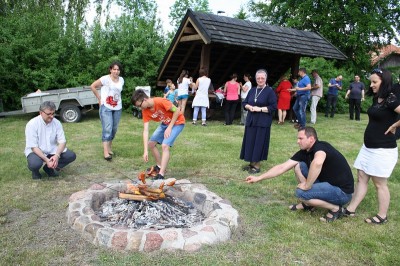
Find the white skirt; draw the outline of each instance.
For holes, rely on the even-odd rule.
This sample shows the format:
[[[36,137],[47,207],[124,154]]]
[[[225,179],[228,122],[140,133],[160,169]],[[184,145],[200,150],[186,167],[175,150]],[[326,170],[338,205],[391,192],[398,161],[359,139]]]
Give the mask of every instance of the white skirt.
[[[385,178],[389,178],[397,162],[398,158],[398,151],[397,147],[395,148],[368,148],[363,144],[357,157],[354,163],[354,166],[356,169],[364,171],[367,175]]]

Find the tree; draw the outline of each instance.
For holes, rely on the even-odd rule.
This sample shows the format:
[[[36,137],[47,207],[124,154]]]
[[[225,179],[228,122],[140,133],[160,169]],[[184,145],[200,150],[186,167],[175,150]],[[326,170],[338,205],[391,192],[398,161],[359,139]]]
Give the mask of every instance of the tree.
[[[181,21],[189,8],[193,10],[194,11],[211,12],[208,0],[177,0],[170,8],[170,15],[171,19],[170,20],[171,24],[174,28],[174,32],[177,30],[181,22]]]
[[[248,14],[243,6],[244,5],[241,5],[239,10],[237,14],[236,15],[235,13],[233,17],[239,19],[245,20],[249,19],[250,15]]]
[[[387,44],[394,39],[398,41],[398,36],[400,20],[400,2],[397,0],[367,0],[363,1],[351,0],[337,0],[333,1],[313,0],[304,0],[300,1],[292,0],[285,1],[275,0],[268,1],[268,2],[251,0],[250,5],[250,9],[254,16],[259,18],[261,21],[282,26],[296,28],[302,30],[308,30],[320,32],[323,36],[348,56],[350,60],[347,63],[354,68],[363,69],[370,67],[370,61],[369,52],[383,45]]]

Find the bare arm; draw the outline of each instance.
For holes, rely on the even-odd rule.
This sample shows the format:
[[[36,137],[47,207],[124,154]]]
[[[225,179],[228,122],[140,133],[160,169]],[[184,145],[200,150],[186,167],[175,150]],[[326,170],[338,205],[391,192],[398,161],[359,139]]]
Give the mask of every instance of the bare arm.
[[[297,187],[303,190],[310,190],[315,181],[318,177],[321,171],[322,167],[323,164],[326,158],[326,153],[322,151],[317,151],[319,152],[316,152],[313,160],[311,163],[309,171],[306,182],[304,183],[300,183]]]
[[[385,135],[389,133],[395,134],[396,132],[396,130],[399,126],[400,128],[400,120],[399,120],[393,124],[389,127],[385,133]],[[400,106],[398,106],[394,111],[399,114],[400,114]]]
[[[298,164],[298,162],[290,159],[289,160],[281,164],[275,166],[263,174],[257,177],[255,176],[249,176],[244,180],[248,183],[253,183],[266,179],[270,179],[278,176],[288,171],[294,167]]]
[[[143,133],[143,141],[144,149],[143,158],[145,162],[148,162],[148,149],[149,131],[149,122],[145,122],[144,124]]]
[[[176,106],[172,105],[169,111],[173,112],[173,117],[172,115],[171,121],[168,126],[164,133],[164,138],[168,138],[170,136],[172,129],[172,128],[177,120],[180,113],[180,112]]]
[[[100,107],[101,104],[101,97],[97,90],[97,88],[102,86],[102,84],[99,78],[98,80],[94,81],[91,85],[90,87],[95,96],[98,100],[99,104]]]

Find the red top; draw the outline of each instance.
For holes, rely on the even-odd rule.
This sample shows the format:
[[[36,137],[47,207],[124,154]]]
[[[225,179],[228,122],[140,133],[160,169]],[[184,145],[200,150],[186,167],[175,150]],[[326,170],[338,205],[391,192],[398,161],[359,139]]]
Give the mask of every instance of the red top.
[[[173,105],[168,99],[159,97],[155,97],[153,98],[154,104],[153,108],[149,109],[142,109],[142,114],[143,122],[145,123],[150,121],[151,120],[158,122],[161,122],[167,125],[170,123],[174,112],[170,111],[171,107],[175,107],[177,112],[179,111],[178,108]],[[183,114],[179,114],[179,115],[174,125],[185,124],[185,118]]]
[[[288,90],[293,87],[292,86],[291,82],[287,80],[282,80],[284,81],[281,81],[276,89],[276,93],[278,96],[278,109],[283,110],[289,110],[290,108],[291,92]]]

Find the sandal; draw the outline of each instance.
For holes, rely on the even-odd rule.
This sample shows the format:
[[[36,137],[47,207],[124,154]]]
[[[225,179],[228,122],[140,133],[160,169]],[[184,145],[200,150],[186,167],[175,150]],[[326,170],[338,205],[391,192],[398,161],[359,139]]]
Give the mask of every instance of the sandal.
[[[355,211],[353,212],[346,209],[348,208],[343,208],[343,215],[347,217],[354,217],[355,215]]]
[[[387,217],[383,218],[377,214],[374,217],[368,218],[364,220],[366,223],[371,224],[383,224],[387,222],[388,222],[388,221]],[[375,219],[373,218],[377,218],[377,220]]]
[[[315,207],[311,206],[309,206],[305,204],[302,201],[301,204],[303,207],[303,209],[301,209],[297,208],[297,204],[290,205],[290,209],[291,211],[295,211],[300,210],[313,212],[315,211]]]
[[[249,174],[253,174],[260,173],[260,168],[257,168],[253,166],[252,165],[248,171]]]
[[[329,213],[320,218],[320,221],[327,222],[332,222],[342,217],[343,213],[342,208],[343,207],[339,206],[339,210],[335,212],[334,212],[330,210],[329,209]],[[329,214],[333,215],[331,216],[333,217],[328,217],[328,214]]]
[[[249,165],[247,165],[243,167],[242,168],[243,171],[248,171],[253,167],[250,163]]]

